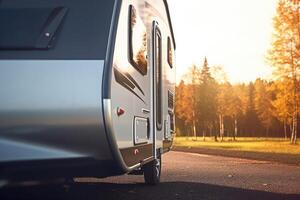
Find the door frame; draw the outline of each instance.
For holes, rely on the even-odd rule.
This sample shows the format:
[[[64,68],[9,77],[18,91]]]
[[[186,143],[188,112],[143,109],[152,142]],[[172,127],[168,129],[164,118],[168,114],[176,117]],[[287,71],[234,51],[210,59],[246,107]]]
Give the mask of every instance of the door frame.
[[[151,121],[152,121],[151,125],[153,144],[153,155],[155,159],[158,157],[157,153],[157,132],[158,130],[162,130],[163,125],[163,121],[162,108],[160,107],[160,120],[160,124],[156,124],[158,123],[157,118],[157,68],[158,70],[157,61],[157,49],[156,49],[158,44],[157,41],[157,37],[160,37],[160,48],[159,52],[160,60],[160,85],[161,83],[160,90],[160,99],[161,107],[162,105],[162,37],[158,22],[157,21],[153,21],[152,26],[152,32],[151,45],[152,49],[151,50],[152,54],[151,65],[152,70],[151,77],[151,85],[152,89],[151,91],[152,95],[151,96],[152,112]]]

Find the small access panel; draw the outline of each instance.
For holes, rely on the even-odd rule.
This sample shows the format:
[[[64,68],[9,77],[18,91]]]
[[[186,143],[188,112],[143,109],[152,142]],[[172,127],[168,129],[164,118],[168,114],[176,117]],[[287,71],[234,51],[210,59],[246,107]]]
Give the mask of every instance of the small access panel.
[[[149,119],[147,118],[139,117],[135,117],[134,120],[134,144],[137,145],[142,144],[146,144],[149,138],[150,127],[149,126]]]

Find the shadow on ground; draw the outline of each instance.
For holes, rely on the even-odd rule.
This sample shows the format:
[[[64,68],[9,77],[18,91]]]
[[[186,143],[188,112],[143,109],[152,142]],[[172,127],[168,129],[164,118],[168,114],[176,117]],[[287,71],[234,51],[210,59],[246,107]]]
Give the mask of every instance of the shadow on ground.
[[[124,200],[131,200],[135,199],[146,200],[154,199],[165,200],[181,199],[186,200],[197,199],[220,199],[224,200],[235,199],[253,199],[257,200],[262,199],[269,199],[276,200],[280,199],[289,200],[300,200],[300,194],[280,194],[261,191],[249,190],[213,185],[199,183],[181,182],[166,182],[161,184],[158,186],[147,186],[143,184],[123,184],[101,183],[75,183],[69,186],[52,185],[44,186],[29,186],[21,188],[9,188],[0,190],[0,199],[3,200],[9,199],[32,200],[56,200],[60,199],[67,200],[99,200],[103,199]]]

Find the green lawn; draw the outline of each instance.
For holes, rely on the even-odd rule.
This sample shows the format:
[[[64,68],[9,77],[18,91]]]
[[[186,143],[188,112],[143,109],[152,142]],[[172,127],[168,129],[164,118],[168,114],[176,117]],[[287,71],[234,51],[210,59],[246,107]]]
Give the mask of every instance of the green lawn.
[[[232,141],[232,138],[227,138],[222,142],[216,142],[211,138],[206,138],[205,142],[200,136],[195,142],[195,138],[189,137],[191,138],[185,137],[176,137],[174,141],[174,146],[181,147],[200,148],[221,149],[225,149],[237,151],[265,152],[270,153],[278,153],[293,154],[300,155],[300,149],[299,140],[297,145],[291,145],[288,140],[281,139],[275,138],[237,138],[237,141]]]

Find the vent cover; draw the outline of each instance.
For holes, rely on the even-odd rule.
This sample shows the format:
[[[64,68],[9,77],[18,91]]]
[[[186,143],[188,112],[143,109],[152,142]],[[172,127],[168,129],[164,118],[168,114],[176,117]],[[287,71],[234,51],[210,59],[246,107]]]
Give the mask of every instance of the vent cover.
[[[174,107],[174,96],[169,90],[168,93],[168,107],[171,109],[175,108]]]

